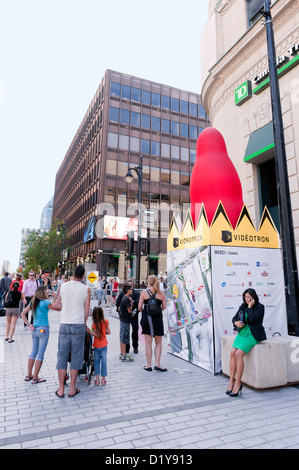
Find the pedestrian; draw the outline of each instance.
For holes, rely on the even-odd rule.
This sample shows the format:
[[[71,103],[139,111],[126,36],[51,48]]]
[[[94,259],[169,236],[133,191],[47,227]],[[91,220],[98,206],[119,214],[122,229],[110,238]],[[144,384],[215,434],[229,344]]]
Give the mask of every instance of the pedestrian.
[[[266,340],[266,336],[264,328],[262,324],[264,316],[264,305],[260,304],[256,291],[250,288],[244,291],[243,296],[243,302],[232,320],[234,327],[238,332],[232,347],[230,357],[230,373],[229,386],[226,392],[230,397],[236,397],[242,393],[242,386],[241,381],[244,369],[244,356],[260,341]]]
[[[118,291],[119,285],[119,283],[118,283],[116,278],[115,277],[112,281],[113,285],[112,290],[112,305],[116,305],[116,299]]]
[[[46,286],[41,285],[36,290],[31,302],[22,312],[21,316],[26,325],[32,333],[32,351],[28,360],[28,367],[27,376],[25,377],[25,381],[32,381],[31,384],[38,384],[47,381],[43,378],[39,378],[39,373],[43,363],[45,353],[49,339],[50,330],[48,317],[49,309],[57,311],[61,311],[61,305],[60,296],[57,296],[54,301],[49,300],[47,288]],[[33,324],[29,324],[26,314],[28,313],[29,309],[31,309],[33,316]],[[34,374],[33,371],[33,366],[34,368]]]
[[[22,292],[22,297],[21,299],[24,306],[29,305],[36,291],[39,286],[39,282],[35,279],[35,275],[34,271],[30,271],[29,274],[29,278],[24,282]],[[33,315],[31,315],[30,325],[31,324],[33,323]],[[28,321],[28,315],[29,311],[27,308],[26,318]],[[26,325],[24,321],[24,328],[26,328]]]
[[[10,287],[11,290],[14,282],[18,282],[19,284],[19,289],[18,287],[19,292],[22,292],[22,290],[24,282],[22,279],[22,274],[20,273],[16,273],[16,275],[15,279],[12,280]]]
[[[82,265],[78,265],[75,269],[73,280],[63,283],[60,288],[60,292],[62,305],[59,334],[58,342],[57,365],[59,384],[59,389],[55,392],[58,397],[64,398],[64,391],[65,379],[69,354],[71,354],[70,373],[71,382],[68,396],[73,397],[81,391],[76,386],[76,380],[78,375],[78,371],[82,368],[84,353],[84,341],[86,329],[86,322],[89,315],[91,293],[89,288],[82,283],[85,273],[85,269]]]
[[[6,335],[5,340],[9,343],[16,341],[12,339],[15,331],[16,323],[20,313],[19,307],[21,298],[21,293],[19,290],[19,283],[16,281],[14,281],[10,291],[11,293],[11,302],[9,306],[10,307],[6,307]],[[7,301],[9,293],[8,291],[4,300]]]
[[[126,284],[132,287],[132,296],[133,304],[131,317],[132,333],[131,337],[132,339],[132,343],[134,354],[138,354],[138,343],[139,337],[138,333],[139,329],[138,305],[140,294],[139,290],[134,289],[133,281],[129,278],[126,282]],[[119,314],[120,304],[122,299],[124,295],[123,289],[119,294],[116,301],[116,308]],[[126,345],[126,353],[129,353],[130,349],[130,343]]]
[[[101,282],[102,295],[101,300],[101,302],[103,298],[105,302],[105,306],[107,303],[107,298],[106,291],[107,293],[107,288],[108,282],[107,284],[106,276],[103,276]]]
[[[111,299],[111,295],[113,287],[113,284],[111,279],[108,279],[107,284],[107,307],[111,306],[110,305]]]
[[[152,362],[152,344],[153,336],[155,339],[155,350],[154,348],[155,364],[154,369],[161,372],[167,371],[167,369],[162,367],[160,363],[162,351],[162,338],[164,334],[164,329],[162,311],[166,309],[166,298],[164,293],[160,291],[159,281],[155,275],[148,276],[147,289],[143,290],[140,296],[138,307],[139,311],[142,311],[141,327],[145,338],[145,351],[147,364],[144,368],[144,370],[152,372],[151,360]],[[151,298],[155,298],[156,309],[157,311],[155,316],[148,315],[148,305]]]
[[[129,362],[134,360],[130,355],[126,353],[126,346],[130,341],[130,333],[131,315],[132,311],[133,301],[131,296],[133,291],[132,286],[124,285],[123,290],[124,294],[120,304],[120,308],[119,312],[120,318],[120,348],[121,352],[120,359],[124,362]]]
[[[0,283],[0,303],[1,301],[0,308],[4,307],[3,306],[4,300],[8,291],[9,291],[12,280],[8,272],[5,272],[5,273],[4,277],[1,278]]]
[[[160,290],[161,292],[165,292],[166,288],[166,283],[164,281],[163,277],[160,277]]]
[[[93,323],[92,324],[92,329],[87,328],[87,331],[94,336],[93,346],[94,350],[94,373],[96,378],[95,383],[96,386],[102,385],[106,385],[107,369],[107,347],[108,343],[106,335],[111,333],[108,320],[104,318],[104,310],[100,307],[94,307],[92,314]]]

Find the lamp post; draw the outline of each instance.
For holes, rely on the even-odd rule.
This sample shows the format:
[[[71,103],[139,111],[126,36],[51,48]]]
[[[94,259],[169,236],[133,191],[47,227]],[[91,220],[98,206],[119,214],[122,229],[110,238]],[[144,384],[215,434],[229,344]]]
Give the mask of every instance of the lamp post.
[[[56,230],[57,235],[60,235],[62,228],[63,234],[62,244],[61,261],[61,275],[64,271],[64,251],[65,237],[65,233],[66,227],[64,223],[62,224],[58,224],[57,227],[57,232]]]
[[[126,175],[126,180],[128,184],[132,183],[133,179],[133,175],[132,175],[131,171],[135,171],[138,177],[138,186],[139,190],[138,205],[138,219],[137,242],[137,256],[136,279],[136,283],[138,288],[140,288],[140,273],[141,251],[141,219],[142,197],[142,181],[143,161],[143,157],[144,156],[140,155],[139,166],[131,168],[128,168],[128,171]]]
[[[273,22],[270,10],[271,0],[267,0],[264,5],[262,12],[265,19],[264,24],[266,28],[268,55],[271,99],[274,140],[277,187],[279,214],[282,248],[282,253],[285,285],[286,305],[289,327],[289,334],[293,334],[299,336],[299,296],[298,273],[296,254],[296,247],[294,233],[287,164],[281,106],[279,85],[277,69],[273,26]]]

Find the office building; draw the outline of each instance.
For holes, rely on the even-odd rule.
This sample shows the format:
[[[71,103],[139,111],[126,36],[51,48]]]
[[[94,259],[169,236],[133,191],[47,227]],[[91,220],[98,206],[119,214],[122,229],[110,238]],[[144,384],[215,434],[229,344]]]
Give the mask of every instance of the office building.
[[[50,230],[52,221],[53,205],[54,197],[54,195],[48,203],[47,203],[42,212],[41,217],[40,225],[40,229],[46,231]]]

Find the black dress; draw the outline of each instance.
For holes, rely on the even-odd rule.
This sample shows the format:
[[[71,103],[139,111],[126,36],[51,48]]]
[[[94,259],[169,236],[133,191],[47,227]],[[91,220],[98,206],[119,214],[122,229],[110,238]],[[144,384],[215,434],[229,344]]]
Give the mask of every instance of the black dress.
[[[160,308],[161,312],[159,315],[153,316],[148,316],[147,313],[147,307],[146,307],[149,299],[145,299],[144,302],[145,305],[142,312],[141,325],[143,334],[154,336],[163,336],[164,334],[164,329],[162,311],[162,300],[158,299],[156,299],[159,303]]]

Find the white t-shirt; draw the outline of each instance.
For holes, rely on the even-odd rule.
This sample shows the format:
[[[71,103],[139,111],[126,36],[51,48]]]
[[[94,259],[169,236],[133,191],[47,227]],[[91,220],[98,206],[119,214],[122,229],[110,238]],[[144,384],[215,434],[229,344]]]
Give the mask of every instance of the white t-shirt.
[[[84,307],[87,297],[88,287],[78,281],[72,281],[66,282],[61,285],[60,293],[61,297],[62,306],[60,322],[62,324],[85,324],[85,311]]]

